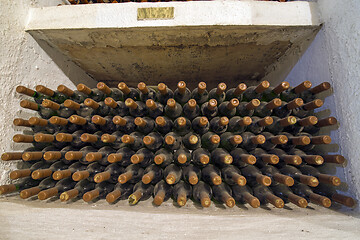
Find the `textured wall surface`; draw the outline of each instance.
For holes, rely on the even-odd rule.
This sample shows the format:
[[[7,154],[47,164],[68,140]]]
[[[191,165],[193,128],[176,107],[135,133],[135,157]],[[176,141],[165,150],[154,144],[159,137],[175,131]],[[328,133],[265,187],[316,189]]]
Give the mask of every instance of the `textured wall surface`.
[[[359,144],[360,130],[359,126],[360,118],[360,106],[359,102],[360,82],[360,23],[357,17],[360,10],[360,1],[356,0],[339,1],[337,0],[319,0],[318,3],[324,25],[323,27],[310,47],[288,76],[287,80],[292,83],[299,83],[305,80],[310,80],[315,85],[327,80],[333,85],[333,94],[327,98],[322,109],[330,109],[327,113],[337,118],[340,124],[339,131],[333,131],[331,137],[339,146],[332,145],[329,149],[332,152],[338,152],[346,157],[347,161],[345,168],[336,168],[336,173],[342,180],[349,184],[343,184],[344,191],[349,192],[358,199],[360,199],[360,149]]]
[[[52,6],[62,2],[61,1],[51,0],[31,0],[33,1],[23,0],[12,1],[0,0],[0,39],[1,43],[0,52],[0,81],[1,85],[0,90],[0,152],[13,151],[24,149],[24,145],[12,143],[12,137],[15,133],[23,130],[25,128],[14,128],[12,122],[15,117],[22,117],[27,118],[32,114],[29,110],[24,111],[20,109],[19,102],[24,98],[15,92],[15,87],[21,84],[28,87],[33,88],[38,84],[44,84],[54,89],[60,84],[64,84],[70,87],[75,87],[73,82],[82,81],[92,81],[87,75],[74,64],[50,49],[46,53],[30,35],[25,33],[24,29],[27,19],[29,7]],[[8,181],[8,175],[9,171],[15,168],[14,164],[0,161],[0,185]],[[44,48],[49,48],[45,44]]]

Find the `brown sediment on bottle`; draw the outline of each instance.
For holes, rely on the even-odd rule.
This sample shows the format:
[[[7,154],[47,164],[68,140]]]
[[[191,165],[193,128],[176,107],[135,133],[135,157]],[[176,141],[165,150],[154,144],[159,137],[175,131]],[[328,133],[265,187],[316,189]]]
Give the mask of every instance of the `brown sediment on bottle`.
[[[60,109],[60,105],[50,100],[46,99],[44,99],[41,104],[43,107],[52,109],[53,110],[58,110]]]
[[[158,156],[157,154],[154,158],[154,160],[155,164],[159,165],[163,163],[165,159],[165,155],[163,154],[159,154]]]
[[[266,186],[270,186],[272,182],[270,177],[260,174],[256,176],[256,181],[260,184]]]
[[[120,153],[113,153],[109,155],[107,159],[108,161],[108,162],[112,163],[119,162],[123,159],[123,155]]]
[[[289,202],[293,203],[299,207],[304,208],[306,208],[308,204],[308,202],[303,198],[292,193],[288,195],[288,198]]]
[[[62,202],[66,201],[70,201],[69,200],[74,198],[78,196],[79,192],[77,189],[71,189],[71,190],[64,192],[60,194],[60,199]]]
[[[332,195],[331,198],[332,201],[336,202],[351,208],[355,206],[356,202],[353,198],[339,194],[336,193]]]
[[[48,96],[52,96],[56,93],[54,91],[42,85],[37,85],[35,88],[37,92],[43,93],[44,94]]]
[[[330,89],[331,85],[329,82],[324,82],[310,89],[309,91],[314,94],[318,94],[319,93],[327,90]]]
[[[59,85],[57,88],[58,91],[69,97],[71,97],[74,93],[74,91],[73,91],[64,85]]]
[[[163,83],[159,83],[158,85],[158,89],[161,95],[164,95],[168,93],[167,86]]]
[[[256,157],[254,155],[246,154],[242,154],[241,156],[241,160],[246,163],[252,165],[254,165],[256,162]]]
[[[273,154],[262,154],[261,156],[261,160],[265,163],[273,164],[274,165],[279,163],[279,157],[277,155]]]
[[[157,206],[159,206],[163,203],[165,196],[165,191],[163,190],[159,190],[154,197],[153,203]]]
[[[40,179],[48,177],[52,175],[53,171],[50,169],[39,169],[34,171],[33,171],[31,175],[32,178],[38,180],[36,179]]]
[[[200,162],[204,165],[208,164],[210,160],[209,156],[208,156],[204,154],[203,153],[200,157]]]
[[[83,84],[78,84],[77,86],[77,90],[88,95],[89,95],[93,92],[92,91],[90,88]]]
[[[37,142],[53,142],[55,140],[55,136],[50,134],[47,134],[39,133],[34,135],[34,140]]]
[[[341,183],[340,177],[339,179],[338,177],[325,174],[319,174],[317,177],[319,181],[319,182],[329,184],[335,186],[339,186]]]
[[[148,88],[144,82],[139,82],[137,86],[141,93],[142,92],[144,94],[148,94],[149,92]]]
[[[100,183],[109,179],[110,179],[111,175],[112,174],[108,171],[104,171],[106,172],[97,173],[94,177],[94,182],[99,183]]]
[[[141,127],[145,127],[146,126],[146,122],[143,118],[139,117],[136,117],[134,120],[134,124],[137,126]]]
[[[8,185],[4,185],[0,186],[0,195],[2,194],[11,193],[9,192],[14,192],[16,190],[16,186],[14,184],[10,184]]]
[[[216,94],[219,95],[223,94],[225,91],[227,87],[225,83],[219,83],[216,89]]]
[[[29,169],[19,169],[21,170],[17,170],[11,171],[9,175],[10,179],[14,180],[17,179],[29,176],[31,175],[31,170]]]
[[[265,105],[267,109],[271,110],[275,108],[280,107],[282,103],[281,99],[277,98],[274,99]]]
[[[323,105],[323,101],[320,99],[317,99],[313,100],[313,101],[303,105],[303,108],[308,111],[321,107]]]
[[[310,200],[310,202],[313,202],[324,207],[329,208],[331,205],[331,200],[328,198],[315,193],[311,193],[309,196]]]
[[[104,126],[106,123],[106,119],[98,115],[94,115],[92,118],[92,121],[94,124]]]
[[[19,93],[32,97],[33,95],[34,97],[35,91],[24,86],[20,86],[22,85],[16,87],[16,92]]]
[[[151,110],[156,110],[157,108],[157,106],[154,100],[150,99],[149,99],[147,100],[146,101],[146,106]]]
[[[131,161],[133,164],[137,164],[143,161],[144,159],[144,155],[142,154],[135,154],[131,156]]]
[[[69,161],[78,160],[79,160],[83,157],[83,153],[79,151],[69,151],[65,153],[65,159]]]
[[[128,95],[130,93],[130,89],[129,88],[126,84],[127,83],[121,82],[118,84],[118,88],[125,94]]]
[[[186,125],[186,119],[183,117],[179,117],[179,119],[178,117],[176,121],[179,126],[182,127]]]
[[[292,144],[295,145],[306,145],[310,144],[311,141],[309,137],[307,136],[300,136],[296,137],[291,137],[290,139]]]
[[[231,110],[237,107],[239,104],[240,103],[238,99],[234,98],[232,99],[231,99],[227,105],[227,109]]]
[[[84,118],[80,116],[76,115],[73,115],[69,117],[69,121],[74,124],[79,125],[85,125],[87,122],[88,121]]]
[[[49,152],[45,152],[43,155],[44,160],[49,161],[53,160],[57,160],[61,158],[62,157],[62,153],[59,151],[47,151]]]
[[[63,170],[55,171],[52,176],[54,180],[60,180],[67,177],[70,177],[72,173],[71,170],[67,169],[65,170]]]
[[[1,155],[1,160],[5,161],[20,160],[22,159],[22,154],[24,153],[20,152],[6,152]]]
[[[270,138],[271,143],[276,144],[286,144],[288,141],[288,139],[286,135],[278,135]]]
[[[42,152],[24,152],[22,155],[22,160],[27,161],[39,160],[43,158],[44,153]]]
[[[231,137],[230,140],[231,144],[236,145],[241,144],[242,140],[243,140],[241,136],[239,135],[235,135]]]
[[[205,117],[201,117],[199,120],[199,126],[203,127],[207,125],[208,123],[208,119]]]
[[[174,109],[176,107],[176,103],[175,99],[171,98],[170,97],[167,101],[167,106],[172,109]]]
[[[64,126],[68,124],[68,120],[67,119],[55,116],[54,116],[50,118],[49,121],[51,124]]]
[[[13,136],[13,141],[19,143],[21,142],[26,143],[30,143],[34,142],[34,136],[32,135],[25,135],[21,134],[17,134]]]
[[[207,108],[210,110],[214,110],[217,106],[217,100],[215,99],[211,99],[208,101]]]
[[[176,180],[176,175],[174,173],[170,172],[166,177],[166,179],[165,179],[167,184],[171,185],[175,184]]]
[[[98,152],[90,152],[92,153],[87,153],[85,157],[85,159],[87,162],[91,162],[98,161],[102,159],[102,153]]]
[[[138,203],[138,202],[141,198],[143,194],[141,190],[138,190],[136,191],[132,194],[129,196],[128,200],[130,205],[134,205]]]
[[[304,103],[302,99],[300,98],[295,98],[295,99],[291,101],[286,104],[287,109],[290,110],[295,109],[303,105]]]
[[[106,200],[109,203],[114,203],[115,201],[121,197],[121,191],[119,189],[115,189],[115,190],[111,192],[108,195],[107,193]]]
[[[322,155],[322,156],[324,160],[324,162],[329,163],[343,164],[345,161],[345,160],[344,156],[340,155]]]
[[[19,118],[15,118],[13,121],[13,124],[16,126],[20,126],[31,127],[31,123],[30,125],[29,120],[27,120]]]
[[[216,144],[220,143],[221,139],[220,136],[219,136],[216,134],[215,134],[210,137],[210,141],[212,144]]]
[[[284,184],[289,187],[294,185],[294,179],[292,177],[279,173],[275,173],[273,176],[274,180],[277,182]]]
[[[272,124],[273,122],[273,118],[269,116],[265,117],[261,119],[258,121],[257,122],[258,125],[262,127],[268,126]]]
[[[247,89],[247,85],[243,83],[240,83],[240,85],[239,83],[235,89],[233,94],[236,96],[238,96],[242,94]]]
[[[33,126],[35,125],[38,126],[46,126],[48,125],[48,121],[46,119],[42,119],[37,117],[31,117],[30,119],[29,117],[28,123]]]
[[[75,181],[80,181],[80,180],[88,178],[90,175],[89,171],[85,170],[81,171],[78,171],[74,173],[73,172],[72,179]]]
[[[79,110],[81,106],[80,104],[68,99],[64,101],[64,106],[71,109],[75,110]]]
[[[297,122],[296,118],[293,116],[289,116],[284,118],[280,120],[279,119],[279,124],[284,127],[288,126],[293,125]]]
[[[126,119],[125,119],[120,116],[114,116],[113,119],[113,123],[120,126],[125,126],[127,122]]]
[[[100,103],[98,103],[92,99],[90,98],[88,98],[84,100],[84,104],[89,107],[93,109],[98,109],[100,105],[98,104]]]
[[[194,99],[190,99],[187,104],[188,104],[189,109],[194,110],[196,108],[197,104],[196,100]]]
[[[34,187],[27,189],[23,190],[20,192],[20,196],[22,199],[26,199],[35,195],[39,193],[42,190],[38,187]]]
[[[219,121],[219,125],[221,126],[225,126],[228,125],[229,121],[229,119],[227,117],[223,116],[224,117],[220,117]]]
[[[164,117],[160,116],[155,119],[156,124],[162,127],[166,125],[166,121]]]
[[[314,125],[318,123],[318,121],[317,117],[313,116],[309,116],[309,117],[304,118],[297,121],[299,125],[304,126],[310,126]]]
[[[205,82],[199,82],[198,87],[198,94],[203,94],[205,91],[207,86]]]
[[[94,190],[87,192],[83,195],[83,199],[85,202],[89,202],[94,199],[98,197],[100,193],[99,190],[95,189]]]
[[[282,156],[282,158],[285,163],[297,166],[301,164],[302,162],[302,160],[300,156],[296,155],[284,155],[286,156]]]
[[[58,194],[58,189],[55,187],[45,190],[39,192],[38,195],[38,199],[41,200],[45,200]]]
[[[263,92],[270,87],[270,83],[269,82],[265,80],[266,81],[263,81],[253,90],[257,93],[261,93]]]
[[[97,142],[98,140],[98,136],[92,134],[84,133],[80,136],[80,140],[83,142],[87,142],[90,143]]]
[[[291,85],[287,82],[285,81],[283,82],[273,89],[273,91],[275,94],[279,94],[284,91],[288,89],[290,86]]]
[[[302,92],[311,88],[312,84],[310,81],[305,81],[303,82],[296,87],[295,86],[294,91],[297,95],[298,94]]]
[[[334,117],[330,117],[322,119],[317,122],[316,127],[322,127],[329,126],[337,124],[337,119]]]
[[[142,182],[145,184],[147,184],[151,183],[151,182],[154,178],[155,177],[155,173],[152,171],[147,172],[149,173],[144,174],[142,178]]]
[[[97,88],[104,93],[108,95],[110,95],[112,91],[111,90],[104,82],[100,82],[97,84]]]
[[[116,136],[108,134],[103,134],[101,137],[101,141],[105,143],[114,143],[116,140]]]
[[[305,162],[309,164],[318,165],[322,165],[324,162],[324,160],[322,156],[318,155],[306,155],[302,157]]]
[[[39,108],[38,104],[34,102],[32,102],[28,100],[24,100],[20,101],[20,106],[24,108],[27,108],[28,109],[37,111]]]
[[[106,105],[112,108],[116,108],[118,105],[116,101],[112,98],[111,97],[107,97],[107,99],[106,97],[104,101],[105,105]]]
[[[317,178],[312,176],[302,175],[300,175],[300,182],[307,185],[311,187],[315,187],[319,185],[319,182]]]
[[[319,136],[311,137],[311,143],[314,144],[318,145],[319,144],[330,144],[331,142],[332,141],[330,136],[326,135],[321,135],[323,136]]]
[[[245,108],[248,110],[252,110],[256,108],[260,105],[260,100],[256,99],[252,99],[249,103],[245,105]]]
[[[284,205],[284,201],[280,198],[276,196],[273,194],[270,193],[266,195],[266,200],[271,204],[277,208],[283,208],[285,204]]]
[[[251,140],[253,144],[260,144],[258,145],[264,144],[266,140],[265,136],[261,135],[258,135],[251,137]]]
[[[177,85],[177,88],[180,93],[180,94],[184,94],[186,90],[186,83],[183,81],[179,81]]]
[[[188,160],[187,156],[184,154],[179,154],[177,158],[177,161],[181,164],[185,164]]]

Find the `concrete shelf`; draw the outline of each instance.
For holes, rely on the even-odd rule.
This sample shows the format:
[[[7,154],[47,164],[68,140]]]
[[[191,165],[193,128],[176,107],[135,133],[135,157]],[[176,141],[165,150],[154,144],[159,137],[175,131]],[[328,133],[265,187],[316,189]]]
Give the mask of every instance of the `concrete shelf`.
[[[211,87],[220,81],[228,82],[258,80],[266,77],[274,81],[283,80],[313,39],[321,26],[316,3],[308,2],[290,2],[286,3],[253,1],[195,1],[193,2],[127,3],[117,4],[94,4],[71,6],[62,6],[31,9],[26,29],[38,42],[46,43],[66,55],[96,80],[105,81],[112,85],[121,80],[134,84],[140,81],[147,81],[150,85],[163,81],[173,87],[178,80],[186,80],[191,86],[203,79]],[[159,12],[167,19],[138,19],[144,11],[154,17],[160,17]],[[155,8],[168,8],[165,12]]]

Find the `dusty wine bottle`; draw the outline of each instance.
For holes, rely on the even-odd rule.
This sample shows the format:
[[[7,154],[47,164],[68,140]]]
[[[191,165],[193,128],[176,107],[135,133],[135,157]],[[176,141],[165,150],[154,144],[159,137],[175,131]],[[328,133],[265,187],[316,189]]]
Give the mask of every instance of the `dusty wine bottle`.
[[[236,109],[236,115],[243,117],[247,116],[251,117],[254,113],[256,108],[260,106],[260,101],[257,99],[253,99],[248,102],[243,102],[239,103],[239,104]]]
[[[210,151],[216,149],[214,148],[218,148],[220,144],[220,136],[212,132],[208,132],[203,135],[202,135],[201,139],[202,147]]]
[[[146,101],[146,106],[148,110],[148,116],[154,119],[156,119],[158,117],[163,115],[164,113],[164,106],[160,103],[153,101],[155,100],[149,99],[147,100]]]
[[[172,132],[171,131],[173,127],[173,121],[170,119],[164,116],[158,116],[155,120],[155,130],[164,135],[170,132]]]
[[[79,162],[76,162],[72,164],[66,169],[60,170],[53,172],[52,176],[54,180],[60,180],[69,177],[71,177],[73,173],[74,173],[77,171],[82,171],[86,169],[87,167],[87,165],[85,165]]]
[[[330,144],[332,140],[330,136],[329,135],[311,136],[311,135],[307,133],[301,132],[299,135],[299,136],[304,137],[308,137],[310,140],[310,144],[305,145],[301,145],[296,148],[298,148],[306,152],[309,151],[313,150],[316,145],[326,144]]]
[[[140,92],[136,89],[131,87],[129,88],[126,83],[122,82],[121,81],[118,85],[118,88],[123,92],[124,98],[125,99],[129,98],[134,100],[135,101],[139,101],[140,99]]]
[[[303,131],[308,133],[312,135],[318,135],[318,134],[323,127],[332,126],[337,124],[337,119],[334,117],[329,117],[322,119],[318,120],[316,124],[310,125],[308,125],[304,126]]]
[[[182,143],[182,138],[180,136],[173,132],[169,132],[169,133],[165,135],[164,140],[164,147],[169,150],[172,151],[179,149]]]
[[[194,150],[200,147],[201,145],[201,139],[199,135],[195,133],[191,132],[189,132],[189,133],[184,136],[183,136],[182,140],[183,144],[186,148],[190,150]]]
[[[251,124],[247,126],[246,131],[251,132],[255,134],[259,134],[264,131],[265,127],[271,125],[273,122],[273,118],[269,116],[262,118],[256,117],[252,117],[252,122]]]
[[[122,184],[129,183],[136,183],[140,181],[143,175],[144,171],[143,167],[142,169],[138,164],[132,164],[128,166],[127,166],[121,175],[118,175],[118,182]]]
[[[209,131],[210,125],[208,119],[205,117],[199,117],[201,116],[197,117],[193,120],[192,121],[192,127],[193,131],[199,134],[204,134]]]
[[[125,117],[118,116],[114,116],[112,122],[113,120],[113,123],[119,126],[119,130],[122,132],[127,133],[125,134],[130,134],[135,131],[136,127],[135,123],[134,122],[134,118],[130,116],[123,116]]]
[[[239,100],[236,98],[234,98],[229,101],[225,101],[219,105],[218,110],[219,115],[221,116],[225,116],[229,118],[234,117],[236,113],[236,109],[239,104]]]
[[[202,104],[201,107],[201,113],[210,120],[216,116],[217,116],[218,113],[217,100],[213,99],[210,99],[209,101]]]
[[[284,128],[288,126],[293,125],[296,123],[296,118],[293,116],[289,116],[281,119],[281,118],[274,116],[272,116],[273,120],[273,122],[271,125],[267,126],[266,126],[264,131],[266,131],[270,132],[274,134],[277,134],[284,131]]]
[[[313,114],[313,110],[319,108],[323,105],[323,101],[319,99],[316,99],[312,101],[301,106],[301,107],[293,109],[292,111],[292,115],[302,118],[303,118],[312,114]]]
[[[312,190],[316,193],[320,195],[328,197],[331,201],[339,203],[343,205],[351,208],[355,206],[356,202],[357,201],[352,198],[338,193],[334,187],[324,184],[320,183],[315,189]]]
[[[194,201],[200,203],[202,207],[208,207],[211,205],[212,191],[211,187],[209,185],[202,181],[201,180],[198,184],[193,187],[193,192],[192,194]]]
[[[229,123],[227,131],[235,134],[239,134],[245,131],[246,127],[250,125],[252,123],[252,119],[251,118],[247,116],[243,117],[235,116],[236,117],[232,117],[229,121]]]
[[[207,183],[213,185],[220,185],[222,182],[221,173],[220,169],[210,163],[203,168],[201,172],[202,176],[202,180]]]
[[[70,89],[64,85],[59,85],[57,88],[58,91],[63,94],[67,96],[68,98],[69,99],[75,101],[77,103],[84,103],[82,102],[86,99],[86,95],[81,92],[77,90],[74,91]]]
[[[232,188],[232,194],[236,202],[243,204],[248,203],[251,207],[256,208],[260,207],[260,203],[259,199],[254,196],[253,197],[253,193],[250,187],[246,185],[244,186],[237,185],[233,185]]]
[[[248,165],[240,169],[242,174],[246,179],[249,186],[255,186],[258,184],[266,186],[270,186],[272,182],[270,177],[263,175],[259,169],[253,165]]]
[[[197,104],[196,100],[194,99],[190,99],[183,107],[183,115],[187,118],[192,121],[194,118],[200,115],[200,108]]]
[[[182,169],[178,166],[174,164],[170,164],[163,170],[163,174],[165,178],[167,184],[173,185],[179,182],[181,178],[182,174]]]
[[[250,101],[253,99],[261,99],[262,97],[262,93],[271,86],[269,82],[265,80],[266,81],[262,81],[259,85],[255,86],[253,86],[247,87],[247,88],[243,94],[243,101]]]
[[[328,208],[331,206],[331,200],[328,198],[324,196],[314,193],[311,189],[311,188],[306,185],[301,183],[298,183],[291,187],[291,190],[296,194],[304,198],[308,201],[312,202],[321,206]]]
[[[103,92],[96,88],[90,89],[90,88],[83,84],[78,84],[77,86],[77,90],[82,93],[86,95],[88,97],[92,99],[97,102],[102,101],[104,100],[105,96],[105,94]]]
[[[52,101],[48,99],[44,99],[41,105],[43,106],[41,107],[52,109],[50,110],[56,111],[56,115],[65,118],[67,118],[74,114],[75,112],[73,109],[69,108],[68,108],[63,104],[59,104]]]
[[[275,167],[270,165],[266,165],[260,169],[263,174],[271,178],[272,182],[272,185],[276,185],[280,183],[281,184],[285,184],[286,186],[290,186],[294,185],[294,179],[291,177],[280,173],[280,171]]]
[[[198,166],[202,167],[208,164],[210,160],[210,152],[203,148],[199,148],[193,151],[192,152],[192,159],[193,163],[197,165]]]
[[[191,132],[191,121],[188,119],[184,117],[179,117],[174,121],[173,130],[174,132],[181,136],[185,136],[190,130]]]
[[[174,98],[174,94],[172,90],[167,87],[164,83],[159,83],[158,86],[158,91],[157,98],[161,104],[165,105],[166,104],[167,104],[168,99],[173,98]]]
[[[274,194],[279,197],[286,203],[290,202],[293,203],[299,207],[304,208],[306,208],[308,204],[308,203],[305,198],[299,196],[295,194],[291,191],[289,187],[283,184],[276,184],[278,185],[271,186],[271,188]]]
[[[130,205],[134,205],[138,203],[141,200],[145,200],[151,197],[154,188],[153,185],[149,184],[145,184],[141,182],[139,182],[134,186],[133,191],[133,193],[129,196],[128,200]]]
[[[232,165],[228,165],[228,166],[222,168],[221,171],[223,179],[228,185],[237,185],[244,186],[246,183],[246,179],[245,177],[241,175],[241,171],[236,167]]]
[[[43,190],[38,193],[38,199],[41,200],[45,200],[51,197],[55,196],[73,188],[76,184],[71,178],[72,177],[67,177],[69,178],[65,178],[57,182],[54,187]]]
[[[78,130],[71,134],[67,133],[60,133],[56,134],[56,139],[58,142],[62,142],[71,144],[74,148],[78,148],[78,149],[83,147],[86,146],[87,143],[82,141],[81,139],[81,135],[85,133],[84,132],[83,130]]]
[[[138,101],[134,101],[133,99],[129,98],[128,97],[125,101],[125,105],[129,108],[129,112],[131,116],[136,117],[142,117],[147,115],[148,113],[148,111],[146,107],[145,103]]]
[[[113,191],[106,195],[106,201],[109,203],[116,203],[114,202],[118,199],[125,199],[129,197],[132,192],[134,185],[129,183],[125,184],[117,183],[115,186]]]
[[[82,181],[77,182],[73,189],[68,190],[61,193],[60,195],[60,199],[62,202],[67,201],[68,201],[77,197],[83,197],[84,193],[88,192],[94,189],[96,185],[95,183],[90,181],[86,179],[80,180]]]
[[[248,164],[252,165],[256,163],[256,157],[250,154],[245,150],[242,148],[237,148],[230,152],[230,153],[233,158],[233,160],[232,165],[233,165],[240,168],[247,166]]]
[[[175,101],[183,105],[187,102],[188,102],[191,96],[191,94],[190,90],[186,87],[186,83],[183,81],[179,81],[177,85],[177,88],[174,92],[174,97]]]
[[[242,138],[240,135],[236,135],[230,132],[225,132],[220,135],[220,146],[228,151],[230,151],[234,149],[242,142]]]
[[[201,172],[200,168],[192,164],[189,165],[183,168],[182,174],[184,181],[192,185],[196,185],[201,177]]]
[[[104,101],[104,104],[110,107],[111,108],[110,113],[111,115],[124,116],[128,115],[129,114],[129,110],[124,101],[116,101],[112,98],[111,97],[107,97]]]
[[[242,83],[239,83],[236,88],[232,88],[226,91],[226,93],[225,100],[229,101],[234,98],[239,99],[237,100],[242,101],[243,95],[242,95],[243,93],[247,88],[246,84]]]
[[[287,152],[292,155],[296,155],[301,157],[303,161],[307,163],[307,164],[316,165],[321,165],[325,162],[324,161],[323,157],[319,155],[315,155],[307,154],[304,152],[300,150],[295,148],[296,149],[291,149],[291,150]]]
[[[134,122],[136,126],[136,131],[140,132],[144,134],[148,134],[154,130],[155,125],[155,121],[152,119],[148,117],[136,117],[134,120]]]
[[[77,171],[74,174],[73,172],[72,179],[75,181],[80,181],[84,179],[86,179],[90,181],[93,181],[96,174],[100,172],[103,172],[105,168],[105,166],[98,164],[100,163],[95,162],[90,164],[89,164],[86,169],[87,170]]]
[[[42,179],[51,176],[53,172],[66,169],[70,166],[66,164],[65,164],[61,161],[57,161],[53,163],[47,168],[38,169],[32,172],[31,175],[32,178],[37,180],[40,179]]]
[[[123,101],[124,99],[123,92],[116,88],[110,88],[103,82],[99,82],[97,85],[97,89],[98,89],[106,95],[104,96],[110,97],[116,101]]]
[[[167,166],[173,162],[173,157],[172,152],[164,148],[162,148],[155,152],[154,163],[158,165],[163,168]]]
[[[143,138],[144,137],[141,133],[137,132],[132,132],[130,135],[126,134],[121,137],[121,141],[128,147],[129,147],[134,150],[138,150],[144,147]]]
[[[0,195],[5,194],[11,193],[17,191],[34,187],[39,185],[40,181],[39,180],[35,180],[30,177],[25,177],[18,181],[17,182],[12,184],[2,185],[0,187]]]
[[[155,132],[151,132],[151,133],[144,137],[143,140],[144,143],[147,148],[153,151],[157,151],[163,144],[164,141],[162,136],[159,133]]]
[[[260,102],[260,105],[254,109],[254,113],[253,115],[260,117],[264,117],[269,116],[272,114],[272,110],[281,106],[282,102],[279,98],[275,98],[269,102]]]
[[[172,195],[172,186],[167,184],[163,179],[154,186],[153,194],[154,198],[153,202],[156,206],[160,206],[163,202],[168,200]]]
[[[312,187],[316,187],[319,183],[318,179],[315,177],[302,174],[300,170],[299,170],[295,167],[288,165],[284,165],[283,167],[278,170],[283,174],[291,177],[299,182],[300,182]]]
[[[20,192],[20,196],[22,199],[26,199],[33,196],[37,195],[40,191],[52,188],[53,187],[54,187],[57,182],[58,181],[56,181],[50,177],[46,177],[48,178],[43,179],[37,186],[25,189]]]
[[[110,183],[106,181],[102,182],[95,185],[95,189],[87,192],[83,195],[83,199],[85,202],[89,202],[94,200],[98,198],[103,198],[107,196],[107,194],[113,191],[115,185]]]
[[[305,81],[295,87],[290,87],[286,90],[281,93],[280,96],[281,99],[288,102],[289,101],[291,101],[296,98],[300,97],[301,93],[311,88],[312,84],[310,81]]]
[[[286,144],[288,141],[288,139],[286,135],[276,135],[276,136],[269,132],[263,132],[261,133],[265,138],[266,140],[264,144],[261,145],[261,149],[262,148],[266,150],[269,150],[274,149],[277,145],[282,144]]]
[[[162,170],[158,165],[153,164],[149,166],[144,170],[142,178],[142,182],[145,184],[153,184],[153,185],[159,182],[163,177]]]
[[[330,89],[331,85],[329,82],[324,82],[310,89],[308,89],[300,93],[300,98],[302,98],[303,99],[305,103],[307,103],[311,101],[315,100],[315,99],[317,95],[318,94],[327,90]]]
[[[226,93],[225,95],[225,92],[227,87],[225,83],[219,83],[217,87],[218,88],[212,88],[214,89],[210,90],[208,97],[210,99],[215,99],[219,105],[220,104],[225,100]]]
[[[44,99],[48,99],[50,97],[46,95],[45,95],[33,90],[21,85],[16,87],[16,92],[21,94],[26,95],[33,98],[33,99],[36,103],[41,104]]]
[[[57,112],[51,109],[43,107],[43,106],[34,102],[32,102],[28,100],[23,100],[20,102],[20,106],[23,108],[29,109],[32,110],[37,111],[40,116],[45,119],[48,119],[52,117],[57,115]]]
[[[185,206],[187,202],[187,200],[191,198],[192,194],[192,189],[191,185],[188,184],[183,181],[178,182],[173,188],[173,198],[177,203],[180,207]]]
[[[242,141],[239,147],[243,148],[248,151],[250,151],[254,150],[257,146],[265,143],[265,137],[262,135],[256,135],[250,132],[244,132],[239,135],[242,137]]]
[[[212,131],[213,132],[219,134],[226,132],[229,123],[229,119],[227,117],[223,116],[224,117],[216,117],[210,120],[210,128]]]
[[[156,93],[154,89],[147,87],[147,85],[143,82],[139,82],[137,86],[140,93],[140,100],[144,102],[145,102],[150,99],[151,100],[156,101],[157,99]]]
[[[134,164],[139,164],[139,166],[144,168],[150,165],[154,162],[154,153],[150,150],[146,148],[140,148],[135,154],[131,156],[131,162]]]
[[[282,82],[278,85],[275,87],[271,87],[271,86],[265,90],[262,94],[262,100],[265,101],[270,101],[274,99],[279,97],[281,93],[288,89],[290,86],[291,85],[287,82],[286,81]]]
[[[42,85],[37,85],[35,88],[37,92],[38,92],[49,97],[50,99],[51,100],[57,103],[62,103],[68,98],[67,96],[63,94],[58,91],[54,91]]]
[[[205,82],[199,82],[197,88],[194,89],[191,94],[191,98],[195,100],[200,106],[208,100],[208,91],[206,90],[206,86],[207,87]]]
[[[262,204],[270,203],[271,204],[277,208],[283,208],[284,206],[284,201],[280,198],[273,194],[273,192],[266,186],[262,185],[258,185],[253,188],[253,190],[254,196],[258,198]]]
[[[175,119],[181,115],[183,110],[180,104],[175,101],[175,99],[171,98],[169,99],[168,99],[164,110],[164,114],[171,119]]]
[[[303,100],[300,98],[295,98],[295,99],[289,102],[282,102],[281,106],[273,109],[273,115],[278,117],[280,118],[284,118],[288,116],[292,113],[292,110],[301,107],[303,104]]]
[[[57,127],[59,127],[59,131],[67,132],[68,133],[72,133],[83,128],[81,127],[83,126],[71,123],[68,119],[62,118],[55,116],[54,116],[50,118],[49,121],[51,124]],[[53,133],[56,131],[50,132],[49,130],[49,133]]]
[[[255,148],[254,150],[249,153],[253,155],[256,157],[256,166],[261,167],[265,166],[268,164],[270,164],[275,165],[279,163],[279,158],[277,155],[273,154],[271,154],[261,148]]]
[[[129,148],[127,147],[120,147],[116,153],[111,153],[108,157],[108,159],[107,159],[109,163],[117,163],[122,166],[127,166],[131,164],[131,156],[135,154],[135,152]]]
[[[303,174],[315,177],[319,180],[320,183],[324,183],[335,186],[339,186],[341,183],[341,182],[340,178],[326,174],[322,174],[318,169],[312,166],[303,164],[305,165],[299,166],[299,169],[301,172]]]

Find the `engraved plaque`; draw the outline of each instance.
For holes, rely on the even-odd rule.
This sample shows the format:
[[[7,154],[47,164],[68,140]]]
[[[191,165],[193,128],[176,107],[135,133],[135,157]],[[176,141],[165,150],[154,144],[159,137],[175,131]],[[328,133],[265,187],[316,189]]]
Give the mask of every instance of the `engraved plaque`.
[[[174,17],[174,7],[153,7],[151,8],[138,8],[137,15],[137,20],[154,20],[169,19],[173,19]]]

